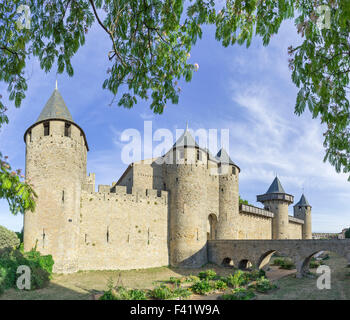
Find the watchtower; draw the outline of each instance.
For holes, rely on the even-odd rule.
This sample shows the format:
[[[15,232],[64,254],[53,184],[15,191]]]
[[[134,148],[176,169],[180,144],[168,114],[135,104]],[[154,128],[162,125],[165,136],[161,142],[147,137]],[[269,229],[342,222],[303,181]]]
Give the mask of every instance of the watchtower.
[[[237,220],[239,217],[239,175],[240,169],[232,160],[224,148],[222,148],[215,157],[219,161],[218,165],[219,187],[219,216],[216,239],[230,239],[237,238],[235,227],[237,224]]]
[[[288,217],[288,206],[293,203],[294,199],[292,195],[286,193],[283,188],[280,181],[277,176],[276,177],[269,188],[265,194],[259,195],[257,197],[257,201],[263,203],[264,209],[270,211],[274,213],[274,217],[272,223],[272,239],[288,239],[289,236],[288,231],[289,218]]]
[[[192,136],[187,127],[183,134],[176,142],[172,148],[165,156],[165,163],[163,167],[163,173],[166,189],[169,193],[169,207],[170,223],[169,227],[170,245],[170,264],[174,266],[200,266],[207,263],[206,245],[207,241],[207,208],[206,204],[207,198],[207,193],[206,178],[208,174],[207,163],[207,154],[204,149],[200,148]]]
[[[54,267],[54,272],[66,273],[76,271],[78,267],[79,227],[80,203],[81,188],[86,176],[86,162],[88,147],[84,131],[75,123],[56,85],[56,88],[47,102],[36,122],[27,129],[24,135],[24,140],[26,144],[26,179],[30,179],[38,196],[35,212],[26,212],[24,216],[24,250],[28,251],[35,247],[43,254],[52,254],[55,262]]]
[[[307,200],[304,194],[303,193],[298,203],[294,205],[294,216],[297,218],[304,220],[304,223],[302,229],[302,238],[305,239],[312,239],[312,235],[311,214],[311,206]]]

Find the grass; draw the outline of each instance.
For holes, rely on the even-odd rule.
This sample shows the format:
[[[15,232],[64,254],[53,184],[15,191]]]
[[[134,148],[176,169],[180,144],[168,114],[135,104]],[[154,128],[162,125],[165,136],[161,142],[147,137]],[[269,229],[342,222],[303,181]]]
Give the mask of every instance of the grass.
[[[274,283],[280,288],[271,292],[267,295],[263,294],[258,294],[257,296],[259,300],[265,299],[268,300],[350,300],[350,276],[346,276],[349,272],[349,268],[347,268],[347,260],[335,254],[329,253],[330,259],[322,261],[331,268],[331,289],[327,290],[328,289],[319,290],[316,285],[317,278],[319,275],[313,273],[314,277],[306,277],[299,279],[295,278],[295,275],[289,275],[280,279]]]
[[[0,299],[32,300],[59,299],[65,300],[76,299],[90,300],[92,295],[106,290],[109,281],[113,281],[113,285],[128,288],[126,293],[134,298],[142,297],[142,293],[135,289],[141,289],[149,292],[165,284],[171,288],[175,296],[188,299],[188,289],[196,283],[202,281],[206,282],[205,275],[213,279],[208,280],[210,288],[209,295],[203,296],[191,296],[190,299],[209,299],[218,297],[223,294],[238,295],[241,299],[245,290],[235,290],[234,286],[238,281],[233,280],[231,286],[226,287],[228,276],[233,274],[234,269],[218,267],[214,265],[206,265],[205,267],[194,269],[166,267],[123,271],[81,271],[70,275],[54,274],[48,287],[32,291],[24,291],[12,289],[6,291]],[[319,290],[316,286],[316,276],[297,279],[293,273],[272,282],[280,289],[276,290],[270,290],[266,293],[260,293],[255,290],[256,298],[260,300],[265,299],[350,299],[350,269],[346,267],[347,263],[345,259],[330,253],[330,259],[323,262],[331,267],[331,290]],[[266,278],[273,277],[274,272],[286,274],[291,271],[278,269],[278,266],[271,266],[271,270],[266,273]],[[249,282],[257,280],[250,273]],[[205,279],[199,280],[198,274],[202,271],[201,276]],[[161,295],[168,289],[164,289],[157,293]],[[234,299],[238,297],[227,296],[226,299]],[[247,286],[247,283],[243,282],[238,286]],[[267,284],[262,281],[263,291]],[[213,270],[215,274],[208,270]],[[260,277],[263,275],[255,275]]]

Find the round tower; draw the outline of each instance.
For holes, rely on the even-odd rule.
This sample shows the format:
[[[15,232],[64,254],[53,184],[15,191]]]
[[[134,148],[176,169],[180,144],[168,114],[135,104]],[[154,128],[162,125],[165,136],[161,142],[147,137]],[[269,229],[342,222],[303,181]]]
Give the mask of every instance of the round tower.
[[[26,212],[24,216],[24,250],[28,251],[35,247],[43,254],[52,254],[54,261],[54,272],[64,273],[77,271],[78,265],[79,229],[80,201],[81,187],[86,175],[86,162],[88,147],[84,132],[73,120],[71,115],[56,86],[56,88],[45,106],[36,122],[25,131],[24,138],[26,145],[26,177],[33,185],[38,197],[35,212]]]
[[[302,227],[302,239],[312,239],[312,229],[311,212],[311,208],[312,208],[308,202],[304,194],[303,193],[298,203],[294,205],[294,217],[304,220],[304,223]]]
[[[206,246],[207,240],[207,192],[206,179],[208,172],[206,161],[207,155],[203,149],[199,148],[197,144],[187,129],[174,145],[172,149],[167,153],[165,163],[163,167],[163,173],[166,189],[169,193],[169,246],[170,264],[174,266],[197,267],[201,266],[207,262],[207,250]]]
[[[294,197],[286,193],[283,188],[277,176],[268,190],[265,194],[257,196],[257,201],[263,203],[265,209],[274,213],[274,217],[272,223],[272,239],[288,239],[289,235],[288,229],[289,225],[288,210],[288,206],[294,201]]]
[[[238,237],[235,227],[236,226],[239,212],[239,174],[240,170],[239,167],[234,164],[225,150],[221,149],[216,157],[219,161],[218,165],[219,187],[219,216],[216,235],[216,239],[237,239]]]

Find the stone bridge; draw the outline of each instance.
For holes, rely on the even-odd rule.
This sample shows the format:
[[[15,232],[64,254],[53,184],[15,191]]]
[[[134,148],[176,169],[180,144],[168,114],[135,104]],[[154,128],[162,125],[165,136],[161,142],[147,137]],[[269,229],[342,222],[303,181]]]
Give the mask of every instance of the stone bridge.
[[[249,262],[256,268],[263,268],[269,261],[274,252],[278,252],[283,255],[287,256],[293,261],[296,266],[297,272],[297,277],[303,277],[309,270],[309,263],[312,257],[317,253],[321,251],[330,251],[338,254],[346,259],[350,265],[350,239],[314,240],[291,240],[208,240],[208,260],[213,263],[220,265],[232,263],[239,268],[246,268]]]

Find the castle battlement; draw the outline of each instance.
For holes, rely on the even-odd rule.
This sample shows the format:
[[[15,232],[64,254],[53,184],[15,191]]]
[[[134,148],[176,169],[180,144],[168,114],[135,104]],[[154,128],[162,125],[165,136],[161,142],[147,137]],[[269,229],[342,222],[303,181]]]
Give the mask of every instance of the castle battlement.
[[[39,200],[34,212],[26,212],[24,216],[24,250],[29,251],[35,246],[44,254],[51,254],[55,262],[53,272],[68,273],[79,270],[128,269],[157,267],[166,265],[196,267],[208,262],[207,246],[209,240],[238,239],[307,239],[311,237],[311,208],[304,195],[294,207],[294,216],[288,216],[288,207],[294,200],[292,195],[285,193],[277,176],[267,193],[258,196],[257,200],[263,203],[264,209],[249,205],[239,205],[239,179],[240,169],[223,148],[213,157],[207,149],[200,147],[187,129],[170,150],[161,157],[131,163],[117,181],[110,184],[99,184],[96,192],[95,173],[86,173],[88,145],[84,131],[75,123],[59,92],[56,88],[36,122],[26,130],[24,138],[26,145],[26,177],[35,184]]]

